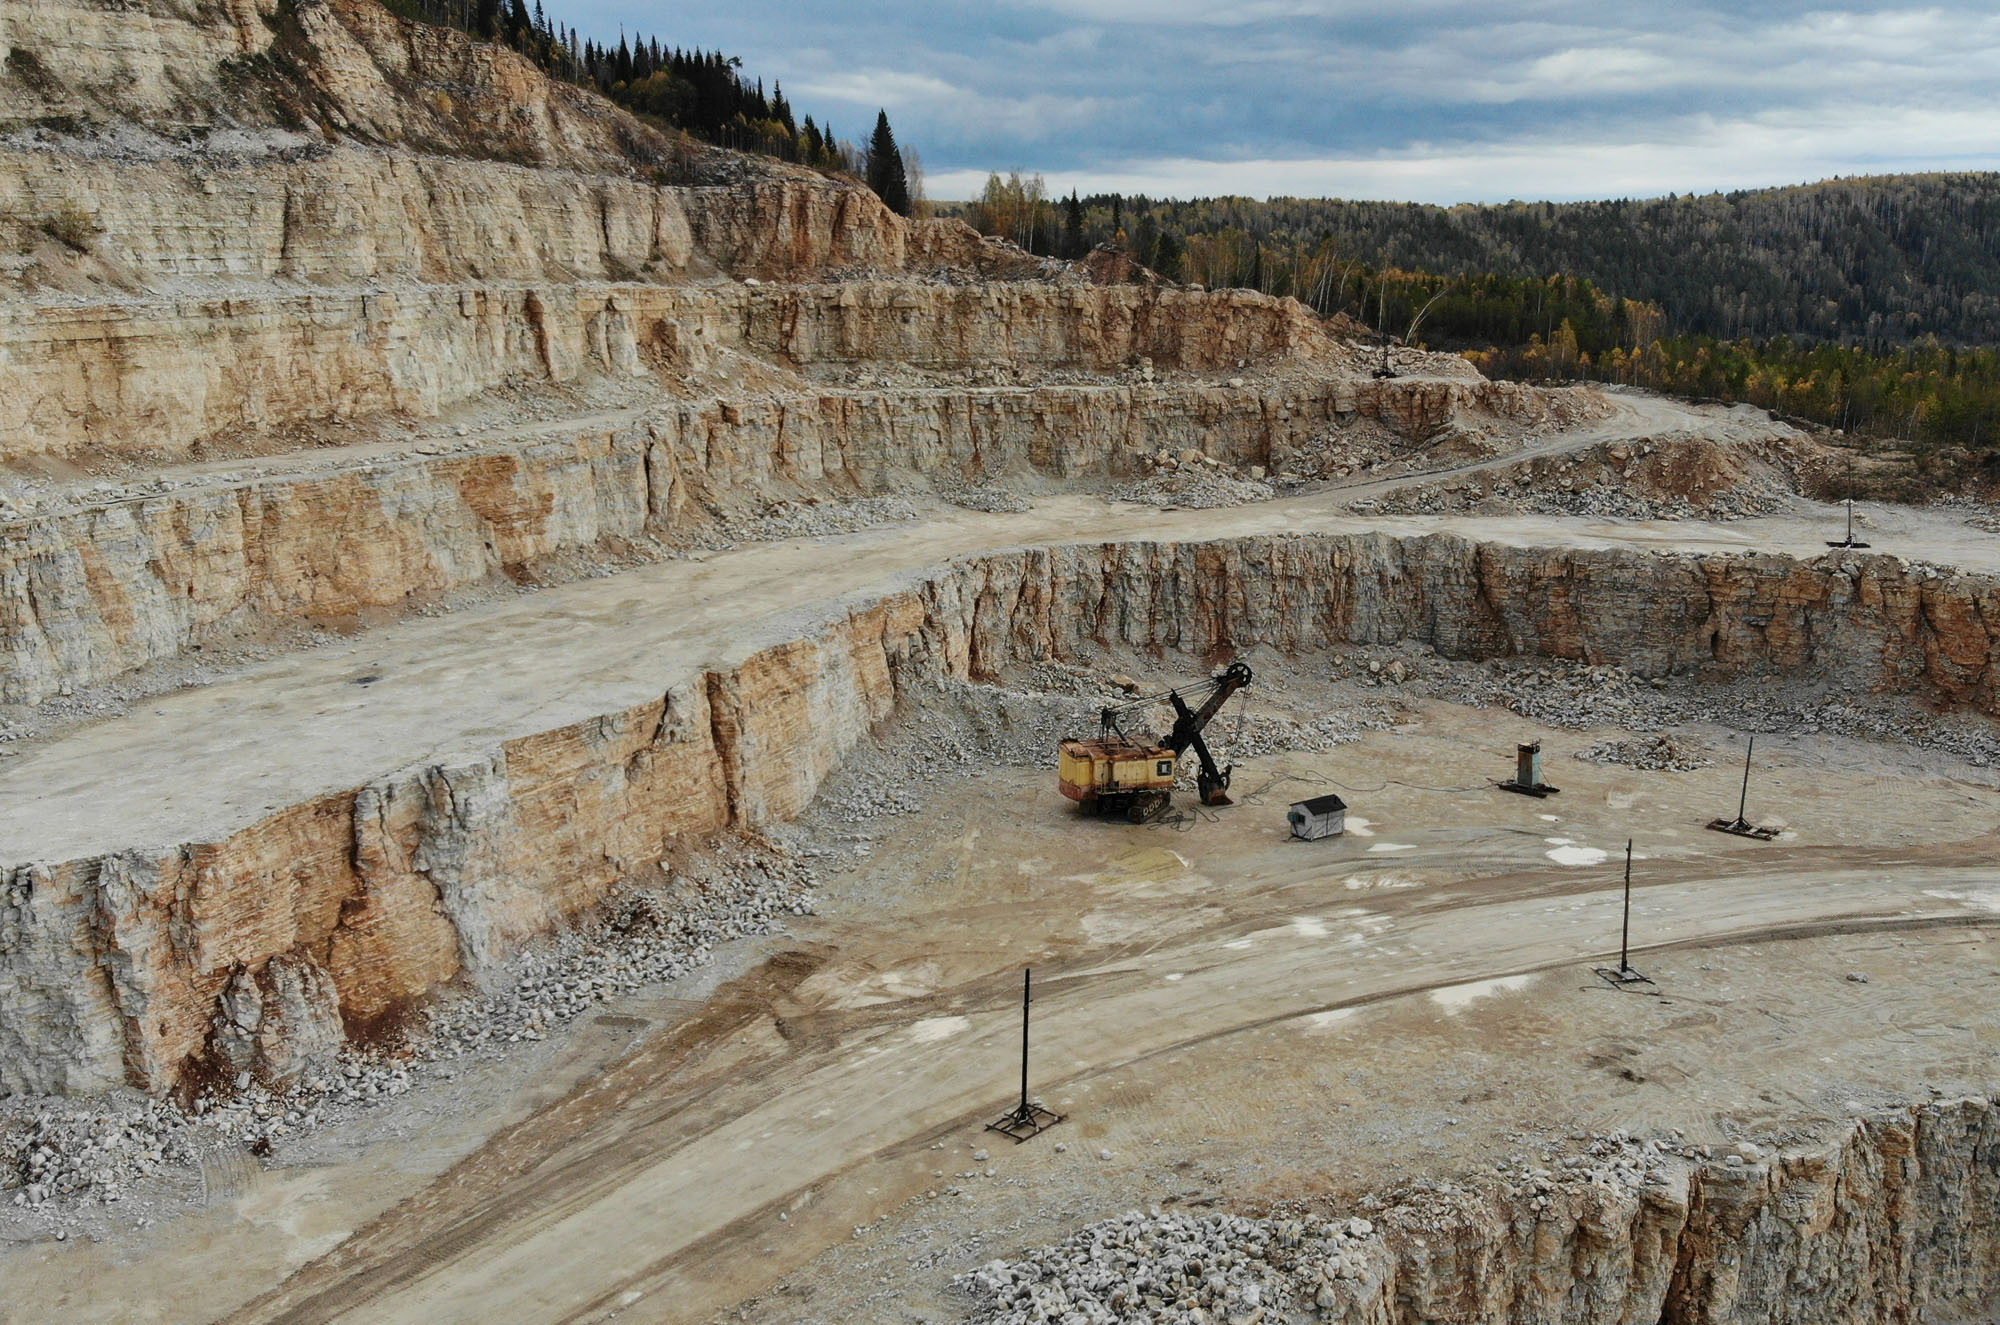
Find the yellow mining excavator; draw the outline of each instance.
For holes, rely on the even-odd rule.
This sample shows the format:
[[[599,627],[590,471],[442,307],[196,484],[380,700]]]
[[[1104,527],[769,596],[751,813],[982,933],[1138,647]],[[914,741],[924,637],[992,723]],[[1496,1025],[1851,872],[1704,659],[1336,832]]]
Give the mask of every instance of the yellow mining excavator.
[[[1101,709],[1098,738],[1063,740],[1059,747],[1060,791],[1083,809],[1103,814],[1124,813],[1132,822],[1141,823],[1169,805],[1179,757],[1191,747],[1200,761],[1197,783],[1201,804],[1213,806],[1233,803],[1226,794],[1234,764],[1218,768],[1201,734],[1231,696],[1251,684],[1253,672],[1240,660],[1196,685],[1140,697]],[[1128,738],[1119,725],[1145,708],[1163,701],[1171,705],[1177,718],[1169,734],[1157,744]]]

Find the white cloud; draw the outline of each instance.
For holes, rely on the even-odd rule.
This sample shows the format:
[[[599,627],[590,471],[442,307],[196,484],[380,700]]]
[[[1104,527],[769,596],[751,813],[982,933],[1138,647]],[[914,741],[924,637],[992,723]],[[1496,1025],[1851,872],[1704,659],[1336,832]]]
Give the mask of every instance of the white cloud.
[[[929,75],[887,70],[830,73],[810,78],[795,85],[793,96],[819,97],[894,110],[906,106],[938,103],[959,95],[959,89],[942,79]]]
[[[1182,197],[1228,194],[1262,197],[1283,195],[1394,199],[1444,203],[1532,198],[1638,197],[1761,186],[1886,170],[2000,168],[2000,142],[1984,107],[1938,109],[1856,106],[1841,116],[1784,110],[1746,119],[1717,120],[1700,115],[1661,125],[1651,136],[1590,140],[1527,138],[1491,145],[1423,143],[1392,154],[1216,161],[1184,156],[1120,161],[1101,171],[1049,171],[1050,193],[1108,191]],[[985,171],[934,173],[928,189],[937,198],[970,198],[984,182]]]
[[[932,76],[881,70],[860,70],[810,77],[798,82],[790,95],[796,105],[846,103],[849,119],[856,112],[869,116],[878,108],[885,109],[905,125],[913,118],[930,128],[998,136],[1020,144],[1038,143],[1062,133],[1080,130],[1108,115],[1131,113],[1135,104],[1096,97],[1044,93],[992,96]],[[898,138],[923,145],[904,129]]]
[[[1004,0],[986,4],[885,0],[858,9],[792,0],[738,0],[680,15],[685,40],[742,53],[750,71],[781,79],[796,108],[853,135],[887,107],[900,139],[922,151],[940,197],[975,188],[988,167],[1039,172],[1067,184],[1164,192],[1325,192],[1453,198],[1576,195],[1737,187],[1827,174],[1988,163],[2000,144],[2000,7],[1958,1],[1807,7],[1811,0],[1676,0],[1670,5],[1605,4],[1600,0],[1263,0]],[[633,0],[572,0],[623,22],[640,17]]]

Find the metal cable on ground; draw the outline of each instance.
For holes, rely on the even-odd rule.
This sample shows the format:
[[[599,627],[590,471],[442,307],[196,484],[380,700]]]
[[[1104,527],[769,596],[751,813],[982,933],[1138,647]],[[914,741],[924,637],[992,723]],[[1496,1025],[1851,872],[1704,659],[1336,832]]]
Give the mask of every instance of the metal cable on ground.
[[[1496,784],[1490,779],[1477,784],[1442,787],[1416,783],[1401,779],[1388,779],[1376,787],[1368,788],[1353,786],[1332,778],[1325,778],[1326,782],[1358,794],[1371,794],[1384,790],[1390,785],[1399,785],[1428,792],[1453,793],[1487,789]]]

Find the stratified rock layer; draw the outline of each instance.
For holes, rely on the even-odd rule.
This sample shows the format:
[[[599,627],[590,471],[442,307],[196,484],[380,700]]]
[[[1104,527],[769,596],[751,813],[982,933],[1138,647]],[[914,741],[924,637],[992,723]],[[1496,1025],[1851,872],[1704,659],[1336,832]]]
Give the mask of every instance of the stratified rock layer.
[[[1988,1320],[2000,1290],[1999,1106],[1989,1098],[1971,1097],[1879,1111],[1826,1128],[1826,1137],[1779,1153],[1709,1159],[1650,1142],[1588,1173],[1566,1170],[1517,1185],[1477,1173],[1359,1220],[1133,1214],[1092,1225],[1017,1262],[994,1261],[958,1281],[991,1304],[978,1318],[1000,1325],[1069,1319],[1120,1320],[1137,1307],[1150,1319],[1308,1319],[1333,1325],[1414,1325],[1508,1321],[1595,1325],[1814,1325],[1826,1321]]]
[[[925,482],[1031,476],[1061,479],[1126,476],[1152,451],[1194,449],[1236,465],[1272,465],[1317,438],[1339,438],[1342,421],[1366,416],[1417,435],[1467,411],[1545,424],[1589,411],[1592,401],[1496,383],[1444,381],[1282,383],[814,393],[711,400],[658,410],[643,422],[443,455],[362,460],[332,471],[189,486],[153,496],[0,525],[0,703],[30,703],[168,658],[244,625],[346,618],[513,574],[564,552],[625,552],[682,539],[728,514],[782,498],[874,495]]]

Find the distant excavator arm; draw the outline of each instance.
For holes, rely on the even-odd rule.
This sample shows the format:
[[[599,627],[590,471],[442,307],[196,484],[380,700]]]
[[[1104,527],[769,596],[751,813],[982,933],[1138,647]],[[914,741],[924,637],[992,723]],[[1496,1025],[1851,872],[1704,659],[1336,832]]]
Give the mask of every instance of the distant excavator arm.
[[[1196,780],[1203,805],[1226,805],[1233,765],[1218,767],[1201,734],[1232,696],[1252,682],[1251,669],[1239,660],[1205,680],[1183,688],[1133,698],[1100,710],[1101,734],[1096,742],[1065,741],[1059,753],[1063,793],[1082,804],[1124,809],[1137,823],[1168,804],[1177,758],[1191,748],[1200,762]],[[1149,738],[1137,742],[1121,731],[1120,721],[1162,701],[1171,705],[1177,718],[1170,733],[1155,746]]]
[[[1219,769],[1202,737],[1202,731],[1235,693],[1250,684],[1253,675],[1247,665],[1238,660],[1212,679],[1213,690],[1199,709],[1191,708],[1177,691],[1170,691],[1167,696],[1177,715],[1176,724],[1161,744],[1178,755],[1192,747],[1201,765],[1197,774],[1199,797],[1203,805],[1224,805],[1232,803],[1226,793],[1233,771],[1233,764]]]

